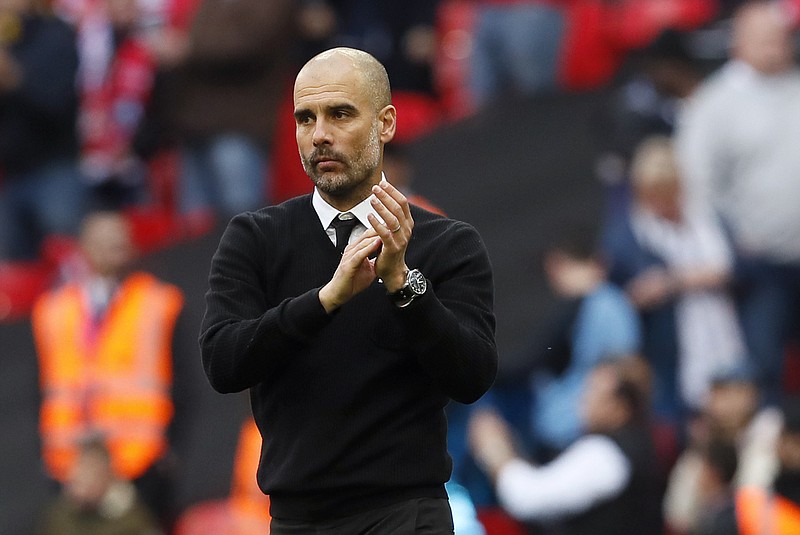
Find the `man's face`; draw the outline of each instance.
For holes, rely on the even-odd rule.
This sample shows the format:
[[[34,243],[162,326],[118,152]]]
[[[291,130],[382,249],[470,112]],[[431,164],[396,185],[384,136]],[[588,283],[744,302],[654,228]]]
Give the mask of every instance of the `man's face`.
[[[736,57],[749,64],[754,68],[764,74],[778,74],[787,70],[793,65],[793,48],[792,35],[789,25],[783,20],[776,7],[772,5],[757,5],[743,11],[735,23],[733,47]]]
[[[366,191],[377,179],[381,162],[381,122],[379,118],[380,110],[375,110],[362,80],[357,71],[344,58],[332,57],[325,61],[306,66],[296,79],[294,95],[297,143],[302,163],[307,174],[322,193],[333,198],[347,198],[363,187]]]

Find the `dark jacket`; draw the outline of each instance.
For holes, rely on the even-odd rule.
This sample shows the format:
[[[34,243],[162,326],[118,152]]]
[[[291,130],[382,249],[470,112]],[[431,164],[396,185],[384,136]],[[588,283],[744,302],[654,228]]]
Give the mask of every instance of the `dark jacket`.
[[[258,481],[263,491],[270,495],[273,516],[306,520],[345,515],[409,498],[445,496],[443,485],[450,478],[451,462],[446,449],[445,406],[450,399],[472,403],[490,387],[497,369],[492,273],[487,253],[478,233],[471,226],[411,206],[415,227],[406,255],[407,265],[420,269],[429,281],[429,291],[405,309],[391,303],[378,280],[329,316],[318,299],[318,290],[330,280],[341,258],[323,229],[311,203],[311,194],[232,219],[213,258],[201,342],[204,367],[213,388],[225,393],[250,388],[254,416],[264,439]]]
[[[16,172],[25,172],[63,158],[76,158],[78,153],[78,141],[76,127],[78,103],[76,80],[78,57],[75,32],[65,23],[54,17],[31,16],[22,19],[19,35],[5,46],[20,68],[22,75],[21,86],[9,92],[0,91],[0,168],[5,169],[11,178]]]

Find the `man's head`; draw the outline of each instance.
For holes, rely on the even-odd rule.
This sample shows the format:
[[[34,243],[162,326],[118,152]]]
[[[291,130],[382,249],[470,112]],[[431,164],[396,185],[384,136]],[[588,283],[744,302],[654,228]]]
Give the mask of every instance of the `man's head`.
[[[588,432],[611,432],[618,429],[631,422],[644,420],[647,410],[647,395],[637,378],[629,374],[624,360],[617,361],[611,360],[602,362],[593,369],[586,382],[582,399],[582,415],[585,427]]]
[[[704,406],[704,411],[711,427],[710,431],[716,435],[728,440],[736,440],[751,421],[757,411],[760,401],[760,393],[754,373],[746,364],[719,372],[713,377],[708,396]]]
[[[294,88],[294,112],[296,123],[296,135],[300,156],[305,170],[325,199],[337,208],[348,209],[368,196],[372,185],[380,181],[382,161],[382,147],[394,137],[396,122],[396,110],[391,104],[391,92],[386,70],[375,58],[363,51],[346,48],[335,48],[315,56],[299,71]]]
[[[559,295],[566,298],[580,297],[589,293],[605,280],[606,272],[604,264],[597,249],[594,229],[584,225],[574,225],[568,226],[558,225],[561,231],[547,246],[545,250],[543,266],[549,283],[554,291]]]
[[[734,18],[732,41],[732,56],[750,65],[758,71],[764,74],[777,74],[788,70],[793,64],[793,48],[791,28],[776,3],[763,1],[747,3],[738,10]]]
[[[108,491],[111,485],[116,479],[111,466],[111,458],[108,450],[102,439],[98,437],[91,437],[81,443],[78,455],[75,463],[64,486],[64,490],[69,500],[79,509],[90,511],[97,509]]]
[[[128,266],[134,257],[134,249],[131,238],[129,226],[123,215],[117,212],[109,211],[92,212],[84,219],[80,235],[80,244],[89,265],[95,274],[105,277],[119,277]]]
[[[632,159],[630,173],[637,203],[647,210],[662,218],[672,221],[679,221],[681,217],[681,188],[677,163],[674,154],[672,141],[666,136],[654,136],[644,140],[637,148]]]

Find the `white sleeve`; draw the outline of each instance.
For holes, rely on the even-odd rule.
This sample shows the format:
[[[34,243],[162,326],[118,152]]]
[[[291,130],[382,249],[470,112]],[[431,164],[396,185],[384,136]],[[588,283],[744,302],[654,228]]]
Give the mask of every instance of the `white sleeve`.
[[[547,520],[582,513],[597,503],[617,496],[626,488],[631,476],[631,465],[616,443],[606,436],[590,435],[578,440],[553,461],[539,468],[519,459],[507,463],[498,474],[496,489],[501,505],[514,517],[521,520]]]

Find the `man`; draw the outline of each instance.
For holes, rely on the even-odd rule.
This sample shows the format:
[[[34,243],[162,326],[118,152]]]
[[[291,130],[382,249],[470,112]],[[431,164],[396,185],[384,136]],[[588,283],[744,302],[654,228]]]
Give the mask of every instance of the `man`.
[[[592,371],[584,390],[582,408],[586,433],[547,465],[534,466],[521,458],[515,450],[513,437],[507,424],[494,413],[486,411],[476,413],[470,425],[470,440],[475,458],[493,480],[500,503],[515,519],[557,527],[557,533],[566,535],[593,534],[628,534],[633,535],[661,533],[659,484],[652,441],[646,419],[647,389],[634,375],[643,361],[618,359],[598,364]]]
[[[0,166],[3,176],[0,198],[0,259],[29,260],[37,258],[42,241],[52,233],[76,235],[84,210],[86,192],[77,165],[79,143],[76,132],[78,101],[76,82],[78,63],[76,36],[66,23],[44,13],[41,2],[34,0],[0,0],[0,127]]]
[[[87,275],[43,295],[33,308],[32,321],[40,367],[42,456],[49,475],[62,483],[68,478],[78,458],[80,442],[87,436],[101,435],[108,447],[113,470],[118,477],[135,482],[144,501],[160,514],[167,514],[165,460],[170,444],[168,434],[174,411],[173,394],[173,334],[183,303],[182,291],[144,272],[130,272],[133,254],[130,232],[125,218],[118,212],[100,211],[87,215],[82,227],[80,241],[87,263]]]
[[[361,51],[338,47],[312,58],[298,73],[293,91],[297,142],[303,166],[315,185],[314,193],[233,218],[212,261],[206,314],[200,339],[204,366],[212,386],[220,392],[251,391],[252,409],[263,439],[258,479],[261,489],[271,497],[272,534],[323,532],[350,533],[422,533],[452,533],[452,521],[443,484],[450,478],[451,463],[446,450],[446,422],[443,409],[449,400],[475,402],[491,386],[497,367],[492,273],[486,249],[473,227],[416,208],[382,176],[382,149],[395,135],[396,118],[385,68],[371,56]]]
[[[730,232],[736,257],[736,277],[741,286],[739,300],[743,332],[749,353],[759,370],[768,403],[776,403],[780,392],[784,348],[800,297],[800,218],[795,201],[800,195],[800,151],[800,72],[793,59],[793,39],[787,16],[780,11],[778,2],[748,2],[739,9],[734,17],[731,60],[701,86],[690,99],[679,121],[675,146],[687,189],[687,199],[715,209]]]
[[[163,533],[154,515],[140,500],[134,486],[118,477],[112,468],[111,454],[100,437],[87,437],[80,445],[76,461],[58,498],[45,509],[37,535],[84,535],[88,533],[96,535],[159,535]]]

